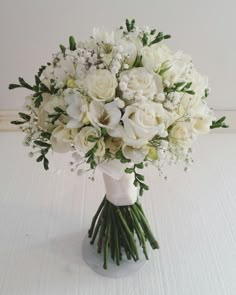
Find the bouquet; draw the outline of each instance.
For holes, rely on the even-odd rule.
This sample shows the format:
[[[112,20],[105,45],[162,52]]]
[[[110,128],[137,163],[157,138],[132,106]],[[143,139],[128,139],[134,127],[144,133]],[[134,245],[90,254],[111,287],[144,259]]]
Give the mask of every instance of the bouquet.
[[[147,243],[155,250],[159,247],[141,205],[139,197],[149,188],[141,172],[144,167],[154,165],[161,174],[163,165],[182,161],[186,170],[191,162],[191,148],[198,135],[209,133],[212,128],[225,127],[225,117],[216,120],[213,112],[208,106],[206,101],[209,94],[208,79],[197,71],[192,62],[191,57],[180,51],[174,52],[164,43],[171,36],[150,28],[137,26],[134,20],[127,20],[116,31],[108,32],[103,29],[94,29],[91,37],[86,40],[77,42],[71,35],[68,47],[60,44],[60,51],[53,55],[51,61],[40,67],[33,85],[19,77],[19,84],[10,84],[8,89],[25,88],[31,91],[25,102],[25,112],[19,112],[20,119],[11,123],[17,124],[26,135],[24,145],[33,147],[28,156],[35,156],[37,162],[42,162],[45,170],[49,170],[48,152],[72,153],[71,169],[79,175],[86,172],[91,173],[89,178],[94,179],[94,171],[98,168],[103,172],[106,190],[106,194],[93,219],[88,233],[92,244],[97,243],[98,253],[103,253],[105,270],[108,266],[108,254],[118,266],[125,257],[136,261],[140,258],[139,247],[148,260]]]

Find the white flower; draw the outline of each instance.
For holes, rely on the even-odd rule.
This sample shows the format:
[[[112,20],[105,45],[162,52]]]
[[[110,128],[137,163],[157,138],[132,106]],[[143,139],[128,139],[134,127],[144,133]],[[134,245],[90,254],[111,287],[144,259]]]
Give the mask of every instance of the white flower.
[[[124,125],[124,137],[123,139],[126,144],[133,147],[138,148],[148,143],[148,141],[152,139],[155,135],[159,135],[165,137],[167,134],[166,128],[169,126],[169,122],[170,120],[169,115],[164,109],[160,103],[148,102],[141,105],[133,105],[126,107],[125,112],[122,118]]]
[[[117,85],[117,81],[115,77],[113,76],[111,72],[105,69],[99,69],[94,71],[93,71],[88,74],[86,79],[86,83],[89,96],[93,99],[99,101],[111,101],[115,96],[115,92]]]
[[[185,149],[191,147],[193,140],[191,128],[190,129],[190,124],[186,122],[178,122],[172,127],[169,136],[170,144],[174,147],[181,147]]]
[[[114,32],[108,32],[104,30],[106,29],[94,28],[93,29],[93,37],[98,43],[113,44],[114,44]]]
[[[192,83],[191,88],[195,93],[195,97],[196,96],[200,98],[201,98],[205,96],[205,91],[208,87],[208,78],[206,76],[202,76],[194,69],[192,69],[189,79]]]
[[[203,102],[201,100],[197,107],[196,105],[194,116],[193,114],[193,118],[192,123],[193,132],[196,134],[206,134],[210,132],[210,126],[212,125],[212,121],[216,119],[213,113],[213,111]]]
[[[164,63],[171,59],[172,55],[170,49],[166,46],[163,44],[157,44],[150,46],[151,47],[147,46],[143,47],[141,51],[142,61],[143,66],[148,70],[153,71],[157,71],[161,66]]]
[[[161,92],[163,92],[161,79],[159,75],[155,74],[154,75],[149,72],[144,68],[142,67],[138,67],[140,68],[134,68],[130,70],[123,72],[120,79],[120,87],[123,92],[123,96],[124,98],[129,100],[135,98],[135,96],[141,96],[145,98],[153,100],[155,96],[159,94]]]
[[[89,104],[89,108],[88,117],[91,123],[95,126],[102,127],[106,128],[109,133],[110,128],[111,130],[116,128],[120,121],[121,115],[121,113],[116,102],[113,102],[105,104],[103,102],[93,101]]]
[[[169,81],[171,86],[175,83],[179,82],[186,81],[188,80],[191,72],[192,65],[190,56],[182,53],[183,52],[179,51],[172,56],[171,60],[170,60],[165,63],[165,67],[169,69],[162,74],[163,79]]]
[[[73,91],[65,91],[65,96],[64,98],[68,105],[66,111],[69,116],[69,120],[67,124],[67,128],[80,128],[84,124],[88,124],[89,122],[87,116],[88,107],[87,104],[86,100],[82,97],[81,96],[79,92]]]
[[[55,88],[62,88],[66,85],[68,76],[69,77],[73,77],[76,73],[76,71],[74,63],[74,59],[70,56],[66,56],[66,57],[59,60],[54,69],[54,78],[56,82]]]
[[[52,96],[50,95],[48,102],[44,104],[43,108],[47,113],[52,114],[50,113],[55,113],[55,108],[58,107],[62,109],[66,108],[65,107],[65,102],[63,98],[58,96]]]
[[[124,144],[122,148],[123,155],[128,159],[129,159],[135,164],[137,164],[143,162],[144,159],[148,153],[148,149],[146,145],[143,146],[139,148],[135,148],[131,146]]]
[[[71,134],[70,130],[61,125],[60,125],[53,130],[50,141],[52,146],[52,148],[55,152],[62,153],[69,152],[67,151],[71,150],[71,143],[70,145],[71,138]]]
[[[100,136],[99,131],[95,128],[91,126],[87,126],[83,128],[76,134],[76,135],[74,139],[75,146],[80,150],[86,153],[87,152],[93,148],[96,143],[96,141],[91,141],[88,139],[93,138],[97,138]],[[105,153],[105,144],[102,138],[97,141],[97,143],[98,147],[95,153],[95,156],[100,157],[102,157]]]

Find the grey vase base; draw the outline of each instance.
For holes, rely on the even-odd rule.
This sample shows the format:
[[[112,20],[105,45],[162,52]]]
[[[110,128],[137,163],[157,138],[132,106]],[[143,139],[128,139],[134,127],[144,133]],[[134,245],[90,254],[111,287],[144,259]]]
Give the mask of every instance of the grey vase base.
[[[110,255],[108,255],[108,269],[106,270],[103,269],[103,253],[97,253],[97,247],[96,243],[93,245],[90,244],[90,239],[85,235],[82,246],[82,256],[84,260],[89,267],[91,269],[95,272],[103,276],[113,278],[118,278],[130,276],[142,268],[147,262],[147,261],[142,252],[142,248],[140,246],[139,253],[140,258],[138,261],[128,260],[124,252],[119,266],[117,266],[115,262],[111,259]]]

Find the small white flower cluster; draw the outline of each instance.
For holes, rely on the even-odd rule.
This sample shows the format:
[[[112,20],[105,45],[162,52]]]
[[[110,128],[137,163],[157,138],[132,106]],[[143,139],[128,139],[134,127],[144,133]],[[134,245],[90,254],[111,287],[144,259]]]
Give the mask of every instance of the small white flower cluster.
[[[174,53],[163,43],[169,36],[146,27],[142,28],[137,27],[134,22],[129,22],[112,33],[98,29],[94,29],[92,37],[87,40],[76,43],[71,36],[69,49],[61,45],[61,52],[54,55],[52,61],[44,67],[33,89],[36,93],[26,99],[26,109],[29,113],[30,118],[22,129],[27,133],[26,145],[31,142],[41,147],[42,154],[37,161],[45,160],[45,154],[51,149],[56,152],[62,153],[74,150],[73,171],[86,162],[92,170],[101,162],[119,158],[124,163],[128,161],[137,164],[144,162],[158,164],[162,162],[176,162],[180,160],[186,163],[190,163],[189,157],[192,144],[198,135],[208,133],[214,117],[213,113],[206,104],[206,97],[208,93],[208,82],[206,77],[200,75],[196,70],[189,56],[180,52]],[[82,174],[84,170],[78,169],[78,175]]]

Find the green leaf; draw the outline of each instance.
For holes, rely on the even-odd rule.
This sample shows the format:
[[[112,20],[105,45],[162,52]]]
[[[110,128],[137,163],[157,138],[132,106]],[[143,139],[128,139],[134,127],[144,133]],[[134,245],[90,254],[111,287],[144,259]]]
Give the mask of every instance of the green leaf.
[[[91,142],[95,142],[99,139],[96,137],[94,137],[90,135],[89,137],[88,135],[87,141]]]
[[[136,172],[135,177],[140,181],[144,181],[144,176],[140,174],[137,174]]]
[[[140,67],[141,65],[142,60],[142,56],[141,55],[137,55],[137,56],[134,63],[133,67]]]
[[[27,122],[25,121],[19,121],[15,120],[17,121],[11,121],[10,123],[15,125],[19,125],[24,124]]]
[[[41,81],[39,77],[36,75],[35,76],[35,82],[37,86],[39,85]],[[32,89],[35,90],[35,89],[36,88]]]
[[[44,156],[43,163],[44,169],[47,170],[49,169],[49,163],[48,159]]]
[[[41,104],[43,100],[43,98],[41,94],[38,95],[38,96],[34,101],[35,108],[36,106],[38,108]]]
[[[20,112],[18,114],[20,117],[21,118],[25,120],[27,122],[32,118],[27,114]]]
[[[139,169],[143,169],[144,167],[144,166],[143,162],[140,163],[135,165],[135,167],[137,167]]]
[[[8,89],[11,90],[16,88],[20,88],[23,86],[16,84],[9,84]]]
[[[40,155],[36,160],[37,162],[41,162],[44,158],[44,155]]]
[[[148,43],[148,37],[146,33],[144,33],[142,39],[143,46],[146,46]]]
[[[129,173],[130,174],[134,172],[134,169],[132,168],[126,168],[125,171],[125,173]]]
[[[64,45],[60,45],[61,52],[63,53],[63,56],[65,56],[66,47]]]
[[[76,51],[76,44],[75,40],[73,36],[70,36],[69,39],[69,46],[70,50],[74,51],[75,49]]]
[[[34,143],[35,144],[42,147],[47,147],[47,148],[51,147],[51,144],[47,143],[43,141],[37,140],[35,140]]]
[[[33,87],[31,86],[26,82],[25,81],[23,78],[19,77],[19,81],[22,86],[27,89],[32,90],[33,90]]]
[[[46,66],[42,65],[39,69],[38,73],[38,77],[40,77],[45,69],[46,69]]]
[[[48,139],[52,138],[51,137],[51,133],[47,132],[43,132],[40,134],[43,138]]]

